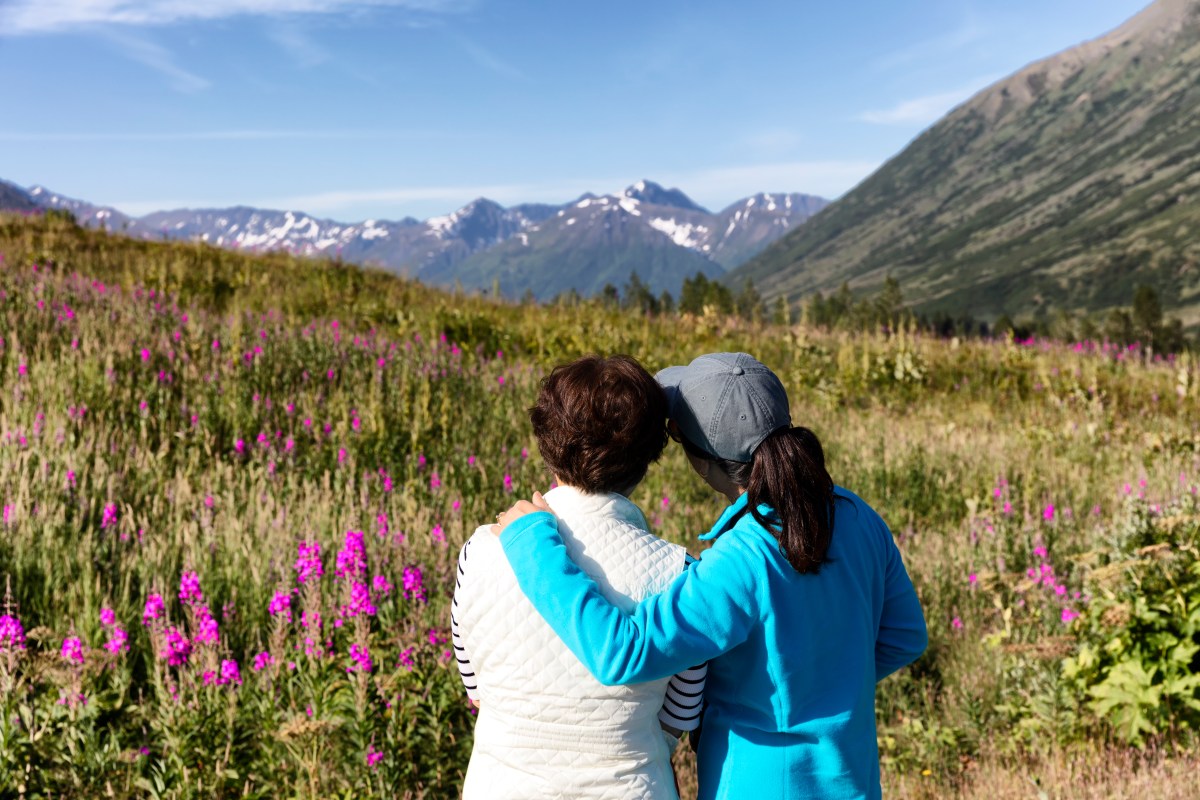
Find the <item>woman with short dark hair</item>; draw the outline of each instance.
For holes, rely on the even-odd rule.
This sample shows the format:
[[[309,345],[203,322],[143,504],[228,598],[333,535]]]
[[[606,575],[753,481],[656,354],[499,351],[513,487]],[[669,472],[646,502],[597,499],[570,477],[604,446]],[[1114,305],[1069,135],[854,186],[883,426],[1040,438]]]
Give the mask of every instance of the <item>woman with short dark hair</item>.
[[[819,440],[809,429],[792,426],[788,398],[777,376],[745,353],[715,353],[657,374],[669,397],[670,435],[682,444],[694,470],[731,503],[704,538],[713,545],[665,591],[642,601],[632,610],[613,607],[559,545],[553,517],[524,500],[500,515],[502,545],[528,598],[596,678],[607,684],[626,684],[667,675],[686,663],[709,661],[703,724],[697,753],[700,799],[735,798],[878,798],[881,794],[874,710],[875,683],[921,655],[927,643],[922,610],[887,526],[865,502],[830,479]]]
[[[643,798],[671,800],[677,797],[669,756],[680,731],[694,729],[699,717],[705,670],[687,665],[655,680],[622,687],[606,687],[593,678],[525,599],[495,537],[484,526],[462,547],[452,611],[453,640],[468,697],[480,707],[471,759],[463,788],[463,798]],[[643,514],[627,498],[665,447],[666,398],[659,384],[632,357],[592,357],[555,368],[542,384],[530,417],[541,456],[559,484],[544,497],[557,516],[554,529],[568,552],[613,606],[627,609],[670,584],[687,566],[686,550],[649,534]]]

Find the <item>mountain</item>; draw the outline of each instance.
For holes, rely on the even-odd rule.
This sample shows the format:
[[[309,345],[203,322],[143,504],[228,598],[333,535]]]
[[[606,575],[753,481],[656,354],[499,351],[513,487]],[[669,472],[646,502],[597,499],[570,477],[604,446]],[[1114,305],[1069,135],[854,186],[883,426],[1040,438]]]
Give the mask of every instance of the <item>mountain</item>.
[[[828,201],[808,195],[757,195],[714,215],[676,188],[667,189],[651,181],[640,181],[617,195],[598,196],[588,193],[567,205],[523,204],[507,208],[482,197],[450,214],[419,221],[412,218],[345,223],[293,211],[269,210],[247,207],[162,211],[132,218],[116,210],[61,195],[39,186],[21,194],[39,207],[71,211],[82,224],[122,231],[134,237],[199,240],[227,248],[282,249],[304,255],[336,255],[347,261],[378,266],[437,285],[461,285],[469,289],[489,289],[498,281],[506,295],[516,297],[531,289],[540,300],[570,289],[586,295],[600,291],[607,282],[622,287],[635,270],[654,291],[678,292],[683,278],[701,271],[714,278],[754,254],[823,207]]]
[[[694,202],[677,188],[667,189],[652,181],[642,180],[626,189],[622,196],[626,198],[654,205],[677,208],[704,213],[708,213],[705,209]]]
[[[30,211],[35,210],[39,207],[35,200],[24,190],[19,187],[4,181],[0,180],[0,210]]]
[[[714,278],[748,258],[826,205],[828,201],[807,195],[757,195],[734,204],[717,216],[705,210],[677,189],[666,190],[650,181],[641,181],[618,195],[586,196],[500,245],[477,253],[457,267],[458,278],[465,286],[484,286],[495,280],[503,294],[516,297],[528,292],[541,301],[572,289],[586,296],[601,291],[606,284],[623,287],[633,271],[656,294],[665,290],[677,295],[684,279],[700,272]]]
[[[1167,306],[1188,322],[1200,321],[1200,53],[1200,0],[1159,0],[1106,36],[1030,65],[982,91],[921,134],[905,150],[812,220],[728,275],[730,284],[750,277],[764,295],[797,299],[816,291],[829,292],[846,280],[855,288],[876,288],[890,272],[899,280],[907,300],[929,310],[966,311],[981,318],[1062,309],[1092,311],[1129,303],[1136,283],[1153,284]]]
[[[134,221],[132,218],[110,207],[96,205],[57,194],[41,186],[32,186],[28,193],[37,207],[70,211],[81,225],[97,227],[102,226],[110,230],[127,230]]]
[[[684,278],[702,272],[715,277],[726,270],[703,254],[701,240],[707,233],[711,215],[679,206],[669,208],[649,204],[626,195],[585,198],[505,242],[466,259],[457,269],[458,279],[466,286],[490,286],[494,280],[503,294],[514,298],[530,291],[540,301],[573,289],[585,296],[599,293],[607,283],[621,288],[635,271],[656,295],[665,289],[677,294]]]

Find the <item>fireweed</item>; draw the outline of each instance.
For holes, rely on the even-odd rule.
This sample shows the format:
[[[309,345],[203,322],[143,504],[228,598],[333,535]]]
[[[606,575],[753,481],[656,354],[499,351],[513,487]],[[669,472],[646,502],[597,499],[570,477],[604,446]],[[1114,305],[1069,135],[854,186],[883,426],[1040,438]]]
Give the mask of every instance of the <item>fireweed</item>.
[[[1099,663],[1078,692],[1061,675],[1060,661],[1101,640],[1092,631],[1136,629],[1138,608],[1107,604],[1092,586],[1086,555],[1103,547],[1127,501],[1172,508],[1171,498],[1194,491],[1196,376],[1192,361],[1047,342],[944,342],[903,332],[857,336],[711,317],[628,317],[599,305],[536,308],[442,295],[389,277],[269,255],[261,262],[188,244],[142,270],[138,258],[107,262],[100,249],[63,250],[53,265],[29,249],[0,267],[0,504],[4,509],[0,570],[13,578],[12,605],[0,609],[1,795],[17,794],[16,775],[28,796],[79,795],[80,787],[111,786],[114,794],[456,796],[470,746],[471,719],[445,638],[458,549],[471,533],[517,499],[551,484],[534,448],[527,415],[541,377],[556,363],[586,352],[632,352],[653,370],[714,350],[750,350],[781,373],[799,420],[822,436],[833,477],[877,507],[896,535],[929,619],[932,645],[921,663],[881,683],[877,692],[885,782],[929,768],[930,793],[948,792],[985,747],[1099,737],[1115,717],[1092,707],[1091,689],[1109,680],[1117,661]],[[671,445],[633,496],[660,533],[693,549],[722,508]],[[0,242],[22,245],[0,219]],[[132,272],[156,285],[124,286]],[[269,269],[288,278],[259,283]]]

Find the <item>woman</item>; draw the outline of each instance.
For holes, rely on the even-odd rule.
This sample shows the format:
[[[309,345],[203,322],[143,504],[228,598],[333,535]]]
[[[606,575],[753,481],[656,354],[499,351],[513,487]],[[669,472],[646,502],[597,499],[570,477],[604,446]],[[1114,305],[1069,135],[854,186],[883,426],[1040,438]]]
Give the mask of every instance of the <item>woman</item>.
[[[868,505],[830,480],[817,436],[805,428],[792,428],[787,396],[778,378],[758,361],[743,353],[720,353],[698,357],[689,366],[668,368],[656,376],[668,394],[671,435],[681,442],[694,470],[732,503],[702,540],[713,540],[711,548],[665,591],[641,602],[629,614],[609,603],[574,563],[556,532],[553,515],[524,500],[500,516],[501,543],[523,591],[564,642],[601,682],[617,684],[656,679],[689,664],[710,661],[698,755],[700,798],[880,798],[874,707],[875,683],[921,655],[927,643],[923,613],[887,526]]]
[[[463,788],[463,798],[626,798],[677,799],[669,755],[677,739],[664,737],[664,727],[675,736],[697,725],[705,670],[683,667],[634,686],[609,687],[598,683],[537,614],[521,592],[496,538],[483,527],[461,549],[452,613],[453,640],[469,698],[480,706],[473,750]],[[668,586],[684,569],[688,558],[685,549],[652,536],[640,511],[627,498],[665,447],[666,397],[654,378],[630,357],[587,358],[556,368],[544,381],[530,416],[541,456],[559,484],[545,498],[556,514],[555,535],[608,602],[624,610]]]

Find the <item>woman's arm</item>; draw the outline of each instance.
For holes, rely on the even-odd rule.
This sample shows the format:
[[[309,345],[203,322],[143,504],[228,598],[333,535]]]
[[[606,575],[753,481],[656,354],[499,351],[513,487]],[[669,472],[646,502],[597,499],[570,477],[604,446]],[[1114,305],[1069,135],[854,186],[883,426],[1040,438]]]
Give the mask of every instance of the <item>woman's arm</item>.
[[[918,658],[927,647],[927,631],[921,605],[902,561],[901,554],[885,528],[888,549],[886,558],[884,599],[875,650],[876,678],[877,682]]]
[[[571,561],[557,529],[556,518],[548,512],[532,512],[508,523],[499,539],[520,586],[535,608],[597,680],[607,685],[627,684],[662,678],[703,663],[745,641],[758,616],[759,599],[750,561],[756,555],[721,539],[663,592],[645,599],[628,616],[606,600],[590,577]]]

